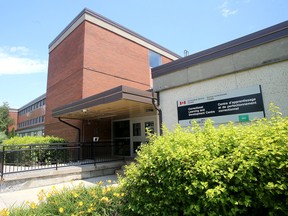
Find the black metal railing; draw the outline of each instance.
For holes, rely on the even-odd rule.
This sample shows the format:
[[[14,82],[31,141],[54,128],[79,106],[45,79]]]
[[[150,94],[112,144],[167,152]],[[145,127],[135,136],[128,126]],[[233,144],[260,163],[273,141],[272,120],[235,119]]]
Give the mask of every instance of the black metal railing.
[[[125,143],[120,144],[107,141],[108,142],[84,143],[63,143],[41,144],[17,145],[0,145],[0,168],[1,178],[2,180],[4,175],[9,174],[36,170],[49,169],[57,169],[61,167],[89,164],[93,164],[120,160],[124,160],[124,156],[128,156],[126,151],[126,155],[119,153],[121,149],[129,149],[130,147]]]

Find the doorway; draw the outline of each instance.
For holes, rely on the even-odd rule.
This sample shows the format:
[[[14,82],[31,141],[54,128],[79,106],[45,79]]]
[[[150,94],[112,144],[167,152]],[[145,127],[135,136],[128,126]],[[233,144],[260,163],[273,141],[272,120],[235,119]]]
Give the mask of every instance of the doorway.
[[[137,152],[137,150],[141,144],[149,143],[148,142],[149,140],[147,136],[147,131],[148,129],[151,133],[155,133],[156,128],[156,118],[150,117],[151,118],[134,119],[130,121],[130,133],[131,137],[130,142],[130,147],[131,153],[129,154],[133,157],[135,157]]]
[[[147,137],[147,133],[146,129],[148,129],[152,133],[157,132],[156,118],[157,117],[153,116],[152,117],[132,118],[134,119],[124,120],[114,121],[113,124],[113,141],[115,146],[114,147],[114,154],[117,155],[135,157],[136,155],[137,150],[141,144],[146,144],[149,140]]]

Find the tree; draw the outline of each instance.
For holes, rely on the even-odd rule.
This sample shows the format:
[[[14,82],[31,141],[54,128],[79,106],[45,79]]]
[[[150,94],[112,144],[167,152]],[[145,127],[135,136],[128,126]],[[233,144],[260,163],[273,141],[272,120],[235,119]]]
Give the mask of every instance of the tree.
[[[4,102],[2,106],[0,106],[0,131],[6,133],[4,134],[8,135],[8,127],[14,123],[14,121],[9,115],[9,106],[7,102]]]

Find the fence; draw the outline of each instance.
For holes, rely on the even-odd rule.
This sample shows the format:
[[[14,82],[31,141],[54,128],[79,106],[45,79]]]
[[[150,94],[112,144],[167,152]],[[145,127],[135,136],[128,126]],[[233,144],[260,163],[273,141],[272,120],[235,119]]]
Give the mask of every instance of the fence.
[[[127,145],[116,145],[111,142],[99,142],[95,143],[63,143],[41,144],[17,145],[0,145],[0,168],[1,178],[2,180],[4,175],[8,174],[45,169],[56,169],[63,167],[78,165],[91,164],[120,160],[124,160],[124,155],[119,155],[119,149],[127,149]]]

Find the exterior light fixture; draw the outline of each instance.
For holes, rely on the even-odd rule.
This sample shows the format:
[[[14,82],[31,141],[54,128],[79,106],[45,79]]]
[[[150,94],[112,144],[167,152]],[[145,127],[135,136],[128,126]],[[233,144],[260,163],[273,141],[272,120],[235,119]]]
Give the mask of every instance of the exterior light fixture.
[[[153,112],[155,110],[151,109],[146,109],[146,112]]]

